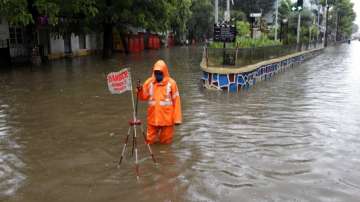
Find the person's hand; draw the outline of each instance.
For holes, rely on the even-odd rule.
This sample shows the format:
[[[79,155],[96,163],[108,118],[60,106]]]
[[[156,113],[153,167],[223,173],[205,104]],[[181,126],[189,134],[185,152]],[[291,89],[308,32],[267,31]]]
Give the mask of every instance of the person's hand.
[[[142,91],[143,87],[139,80],[138,80],[137,85],[136,89],[137,87],[137,92],[138,92]]]

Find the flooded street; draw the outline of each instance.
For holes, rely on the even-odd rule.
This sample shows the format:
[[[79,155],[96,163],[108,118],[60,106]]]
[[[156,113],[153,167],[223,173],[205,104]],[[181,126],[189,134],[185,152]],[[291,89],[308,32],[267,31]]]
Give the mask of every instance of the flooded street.
[[[61,60],[39,67],[18,68],[0,73],[0,201],[18,202],[61,201],[264,201],[359,201],[360,194],[360,41],[334,47],[330,47],[321,55],[255,86],[248,91],[230,94],[202,89],[200,82],[201,73],[199,64],[201,59],[201,48],[183,47],[146,52],[129,56],[117,55],[110,60],[104,61],[95,57],[85,57],[72,60]],[[154,165],[140,137],[140,181],[136,181],[133,160],[129,154],[121,166],[117,166],[132,111],[130,93],[114,96],[107,91],[106,74],[126,66],[132,69],[134,78],[145,80],[150,74],[152,65],[160,57],[168,63],[171,76],[177,81],[182,99],[183,124],[176,127],[174,143],[170,146],[156,145],[152,147],[159,164]],[[146,103],[140,103],[140,119],[145,120]]]

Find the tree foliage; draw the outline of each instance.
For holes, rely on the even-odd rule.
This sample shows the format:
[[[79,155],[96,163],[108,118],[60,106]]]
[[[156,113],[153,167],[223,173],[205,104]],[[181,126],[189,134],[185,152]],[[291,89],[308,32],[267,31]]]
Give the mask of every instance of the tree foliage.
[[[86,33],[92,31],[104,32],[107,26],[109,32],[115,26],[124,32],[128,26],[140,27],[150,31],[161,32],[172,30],[178,36],[183,36],[187,33],[189,38],[196,38],[198,39],[211,36],[214,22],[214,18],[213,13],[214,9],[213,0],[0,0],[0,7],[1,17],[5,17],[10,24],[21,25],[31,25],[35,27],[39,17],[45,18],[48,25],[51,29],[53,33],[63,34],[72,33]],[[349,36],[352,32],[353,23],[355,16],[352,0],[327,0],[330,7],[329,29],[332,33],[337,32],[342,36]],[[260,12],[267,13],[273,11],[275,0],[234,0],[234,4],[231,7],[231,14],[235,21],[244,21],[248,20],[249,14],[253,12]],[[297,14],[290,9],[295,1],[289,0],[282,0],[279,9],[279,20],[286,18],[289,20],[289,29],[292,34],[296,33]],[[312,11],[305,8],[302,14],[302,26],[307,27],[311,26],[314,15]],[[222,18],[223,11],[226,6],[226,1],[220,1],[220,8],[219,17]],[[326,0],[311,0],[312,3],[324,6]]]
[[[10,24],[23,25],[27,25],[34,22],[31,15],[28,11],[28,5],[27,0],[0,0],[0,16],[5,17]]]
[[[274,2],[275,4],[276,0],[234,0],[234,9],[236,10],[240,10],[246,13],[246,14],[248,17],[250,13],[258,13],[262,12],[265,13],[273,10]]]
[[[171,10],[170,25],[171,29],[175,34],[177,41],[183,40],[180,38],[184,37],[187,31],[187,23],[191,17],[192,13],[190,7],[191,9],[192,1],[190,0],[176,0],[173,2],[173,6]]]
[[[328,0],[329,12],[329,31],[330,33],[334,33],[336,32],[338,37],[341,38],[348,38],[351,36],[353,29],[352,30],[354,19],[355,21],[356,15],[354,9],[354,3],[351,2],[351,0]],[[319,3],[320,5],[325,6],[325,0],[320,0]]]
[[[210,0],[194,0],[191,5],[190,9],[192,13],[192,17],[188,20],[189,38],[191,38],[202,39],[204,36],[207,37],[211,35],[213,27],[214,21],[213,12],[214,8]]]

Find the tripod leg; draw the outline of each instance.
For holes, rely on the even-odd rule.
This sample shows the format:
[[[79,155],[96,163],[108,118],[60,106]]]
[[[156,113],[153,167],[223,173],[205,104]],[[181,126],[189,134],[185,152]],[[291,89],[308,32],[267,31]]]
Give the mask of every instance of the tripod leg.
[[[121,164],[123,157],[124,156],[127,145],[131,130],[131,127],[129,127],[127,135],[125,141],[122,152],[119,162],[119,166]]]
[[[141,132],[144,138],[145,143],[147,146],[153,161],[154,161],[155,164],[156,162],[156,160],[153,153],[149,143],[147,141],[145,133],[143,129],[143,127],[141,124]]]
[[[134,133],[134,139],[135,155],[135,160],[136,172],[137,178],[139,181],[139,170],[138,157],[138,153],[137,142],[136,131]],[[136,126],[135,128],[134,126],[134,130],[136,130]]]
[[[135,133],[136,128],[137,127],[133,126],[133,132],[132,147],[132,153],[131,153],[133,158],[134,155],[135,143],[135,137],[136,139],[135,135],[136,131]]]

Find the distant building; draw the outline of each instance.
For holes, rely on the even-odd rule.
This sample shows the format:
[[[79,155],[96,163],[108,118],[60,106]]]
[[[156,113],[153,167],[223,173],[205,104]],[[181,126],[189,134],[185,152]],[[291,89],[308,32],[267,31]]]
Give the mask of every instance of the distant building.
[[[38,47],[39,53],[42,58],[51,60],[66,57],[80,56],[87,55],[102,48],[102,37],[97,34],[92,34],[80,35],[70,34],[67,36],[57,36],[50,33],[49,28],[45,26],[43,27],[39,26],[36,33],[37,39],[35,44],[33,40],[27,37],[24,27],[12,26],[3,18],[0,18],[0,47],[2,50],[0,53],[0,58],[5,58],[5,49],[7,49],[12,60],[29,60],[33,52],[34,44]]]
[[[93,34],[81,35],[77,36],[74,34],[70,34],[66,36],[50,36],[48,40],[46,38],[48,37],[42,37],[42,42],[40,39],[40,45],[44,47],[45,53],[49,59],[57,59],[69,56],[69,57],[76,56],[84,56],[101,49],[102,47],[102,37],[99,36],[101,35]]]
[[[10,54],[11,58],[19,57],[26,57],[30,56],[29,44],[28,43],[29,40],[24,32],[24,28],[15,26],[10,26],[7,21],[3,18],[0,18],[0,40],[1,48],[5,49],[6,48],[7,48]],[[4,55],[3,51],[1,54]]]

